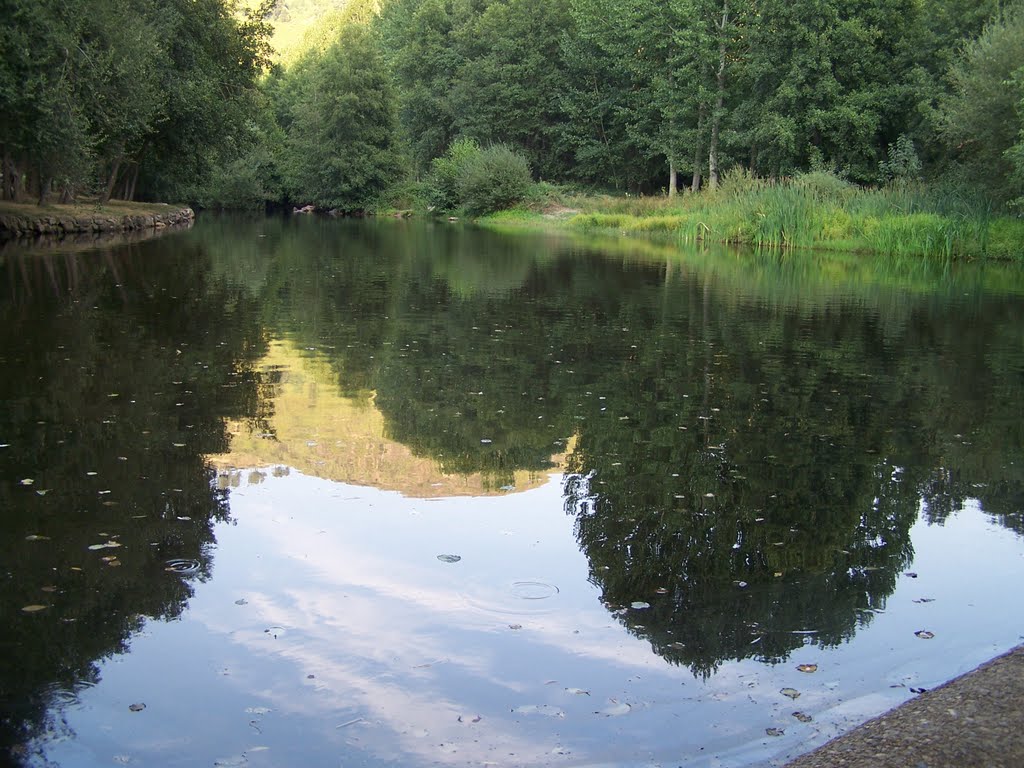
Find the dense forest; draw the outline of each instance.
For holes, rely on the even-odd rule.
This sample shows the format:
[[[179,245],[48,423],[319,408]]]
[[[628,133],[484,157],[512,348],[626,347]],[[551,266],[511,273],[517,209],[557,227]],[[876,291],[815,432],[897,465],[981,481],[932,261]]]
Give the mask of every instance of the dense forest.
[[[89,196],[176,200],[229,207],[308,203],[348,211],[425,202],[439,208],[495,209],[524,197],[526,186],[542,180],[578,188],[648,195],[714,188],[730,172],[773,180],[821,170],[864,186],[916,179],[986,199],[1002,210],[1024,201],[1024,4],[1018,0],[625,0],[266,0],[242,4],[226,0],[0,0],[6,24],[0,29],[0,129],[4,199]],[[288,41],[285,53],[273,51],[278,39]]]

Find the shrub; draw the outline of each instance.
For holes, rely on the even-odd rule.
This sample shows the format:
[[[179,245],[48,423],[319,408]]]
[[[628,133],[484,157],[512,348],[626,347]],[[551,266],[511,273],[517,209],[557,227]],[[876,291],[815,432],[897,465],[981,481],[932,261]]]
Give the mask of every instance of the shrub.
[[[464,138],[453,141],[444,155],[432,161],[430,175],[428,181],[428,197],[431,205],[440,210],[448,211],[457,208],[460,202],[459,180],[464,175],[467,165],[481,154],[481,149],[475,140]]]
[[[480,215],[506,209],[525,199],[530,189],[532,182],[530,167],[525,157],[504,145],[494,145],[469,158],[458,177],[458,188],[461,207],[472,215]]]

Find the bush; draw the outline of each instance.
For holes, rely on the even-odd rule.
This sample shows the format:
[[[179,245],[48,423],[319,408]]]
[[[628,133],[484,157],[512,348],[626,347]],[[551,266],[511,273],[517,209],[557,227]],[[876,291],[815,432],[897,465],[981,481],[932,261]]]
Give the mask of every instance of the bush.
[[[458,178],[458,188],[461,207],[472,215],[480,215],[506,209],[526,199],[532,183],[532,176],[527,159],[505,145],[496,145],[481,151],[466,162]]]
[[[426,209],[431,196],[431,189],[428,183],[411,180],[404,180],[396,183],[387,188],[376,198],[371,207],[374,212],[380,214],[401,211],[422,211]]]
[[[448,211],[458,208],[460,203],[459,183],[466,170],[467,165],[481,154],[481,149],[475,140],[463,138],[455,141],[450,145],[444,156],[433,159],[431,166],[431,171],[428,181],[428,197],[430,204],[439,210]]]

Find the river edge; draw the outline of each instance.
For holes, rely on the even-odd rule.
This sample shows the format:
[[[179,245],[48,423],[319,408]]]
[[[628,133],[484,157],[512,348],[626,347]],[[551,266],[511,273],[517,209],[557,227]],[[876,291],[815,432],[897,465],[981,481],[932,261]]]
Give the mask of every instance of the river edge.
[[[26,205],[6,204],[0,205],[0,240],[95,233],[125,232],[150,229],[157,230],[176,225],[191,224],[196,217],[192,207],[160,204],[111,203],[102,207],[92,204],[53,205],[41,207]]]
[[[996,768],[1024,765],[1024,677],[1024,644],[908,701],[786,764],[786,768],[905,768],[912,765],[933,768],[980,766]]]

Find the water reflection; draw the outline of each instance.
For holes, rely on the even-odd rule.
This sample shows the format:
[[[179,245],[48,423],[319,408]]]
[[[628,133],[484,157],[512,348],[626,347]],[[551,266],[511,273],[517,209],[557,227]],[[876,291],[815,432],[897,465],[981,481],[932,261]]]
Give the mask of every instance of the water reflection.
[[[125,247],[68,258],[66,271],[51,271],[34,255],[11,258],[11,277],[0,301],[0,361],[6,372],[0,380],[0,505],[3,533],[0,542],[5,584],[0,601],[0,620],[5,628],[0,663],[0,744],[19,745],[36,734],[61,729],[59,706],[97,679],[97,660],[127,650],[130,639],[148,620],[180,617],[196,583],[212,574],[213,526],[229,517],[227,494],[211,487],[212,472],[203,455],[227,448],[223,416],[258,416],[256,381],[247,366],[264,348],[254,299],[224,281],[211,279],[209,255],[198,244],[181,250],[166,241],[141,249]],[[200,565],[186,576],[166,572],[168,558],[190,558]],[[224,325],[218,321],[223,306],[235,306],[247,320]],[[26,614],[25,606],[43,606]]]
[[[10,627],[0,668],[4,743],[19,745],[61,727],[58,712],[112,669],[101,661],[139,641],[124,659],[139,679],[190,679],[226,707],[287,709],[292,727],[278,731],[278,745],[310,741],[301,759],[313,763],[345,751],[379,763],[509,759],[537,762],[608,752],[608,729],[592,721],[635,703],[627,726],[611,730],[633,743],[662,744],[669,721],[653,700],[711,729],[716,717],[700,696],[741,704],[740,672],[771,677],[757,704],[762,714],[787,679],[763,666],[843,648],[890,616],[905,571],[932,557],[918,545],[922,519],[937,527],[968,505],[1006,529],[1024,533],[1019,402],[1024,394],[1024,328],[1019,273],[868,270],[864,261],[779,258],[597,246],[545,235],[508,237],[440,225],[302,220],[207,219],[183,236],[68,258],[61,270],[10,254],[0,304],[0,360],[12,374],[0,382],[0,497],[6,579],[0,615]],[[203,678],[144,628],[148,619],[181,619],[196,647],[236,649],[236,661],[218,651],[228,682]],[[688,731],[689,746],[754,742],[765,730],[756,713],[740,709],[715,740]],[[220,722],[203,723],[177,712],[179,731],[197,734],[193,756],[220,742]],[[473,718],[482,714],[489,726],[472,747]],[[155,740],[160,720],[131,722]],[[231,691],[243,665],[247,701]],[[185,664],[161,678],[159,659]],[[931,648],[961,644],[938,633]],[[698,677],[701,695],[678,691]]]

